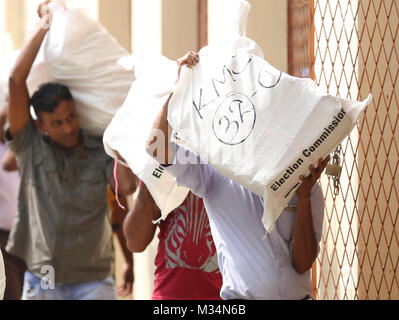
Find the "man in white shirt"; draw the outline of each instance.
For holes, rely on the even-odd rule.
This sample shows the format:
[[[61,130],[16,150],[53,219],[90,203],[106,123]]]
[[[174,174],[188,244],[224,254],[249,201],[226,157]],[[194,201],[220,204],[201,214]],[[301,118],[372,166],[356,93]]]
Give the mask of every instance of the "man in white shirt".
[[[310,299],[312,294],[310,271],[319,251],[323,219],[323,197],[320,186],[316,183],[330,158],[324,160],[320,159],[318,168],[310,167],[311,173],[307,178],[301,177],[302,183],[296,193],[290,201],[289,206],[280,216],[273,231],[265,236],[265,229],[262,223],[263,207],[263,199],[237,183],[225,177],[211,166],[189,151],[170,142],[170,138],[165,139],[165,144],[160,146],[163,150],[154,150],[154,137],[150,135],[147,150],[157,161],[166,166],[168,171],[175,176],[178,184],[190,188],[193,193],[203,198],[207,210],[214,242],[217,250],[219,267],[223,277],[223,285],[220,296],[224,299]],[[153,129],[162,130],[165,137],[170,137],[167,119],[168,101],[154,123]],[[191,68],[200,60],[196,53],[191,52],[178,61],[179,67],[186,65]],[[175,156],[173,162],[169,161],[171,154]],[[161,155],[167,155],[164,159]]]

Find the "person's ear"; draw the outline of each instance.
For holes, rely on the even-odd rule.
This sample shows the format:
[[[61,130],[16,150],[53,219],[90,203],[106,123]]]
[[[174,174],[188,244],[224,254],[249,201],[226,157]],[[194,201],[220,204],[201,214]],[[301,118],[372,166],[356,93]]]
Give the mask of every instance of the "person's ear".
[[[41,134],[48,136],[48,133],[44,127],[44,124],[39,120],[34,120],[35,123],[39,130]]]

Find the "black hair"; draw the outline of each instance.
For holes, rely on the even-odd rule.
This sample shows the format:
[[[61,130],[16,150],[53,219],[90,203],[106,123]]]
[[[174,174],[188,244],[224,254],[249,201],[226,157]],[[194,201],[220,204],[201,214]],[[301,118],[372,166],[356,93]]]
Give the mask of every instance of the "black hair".
[[[30,105],[32,105],[37,116],[40,117],[38,113],[43,112],[53,113],[62,100],[73,101],[72,95],[68,87],[58,83],[51,82],[42,84],[39,88],[33,95],[30,100]]]

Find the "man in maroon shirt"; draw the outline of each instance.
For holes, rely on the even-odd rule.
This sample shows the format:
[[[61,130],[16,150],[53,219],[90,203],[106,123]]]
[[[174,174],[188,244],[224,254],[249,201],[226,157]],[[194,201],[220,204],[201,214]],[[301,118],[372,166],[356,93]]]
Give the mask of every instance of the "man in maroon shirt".
[[[165,221],[159,222],[159,244],[155,263],[156,267],[154,285],[153,300],[216,300],[221,299],[219,294],[222,285],[222,281],[217,262],[216,253],[205,208],[202,199],[190,192],[182,204],[169,214]],[[134,252],[143,252],[153,239],[157,226],[152,222],[160,219],[161,213],[145,184],[141,183],[131,211],[125,219],[124,224],[124,232],[128,248]]]

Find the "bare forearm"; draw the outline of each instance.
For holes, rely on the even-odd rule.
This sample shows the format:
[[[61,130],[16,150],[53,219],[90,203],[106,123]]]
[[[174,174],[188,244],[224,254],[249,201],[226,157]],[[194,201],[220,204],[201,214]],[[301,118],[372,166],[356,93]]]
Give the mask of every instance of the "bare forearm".
[[[119,205],[114,195],[110,189],[108,192],[109,206],[110,204],[112,214],[111,219],[112,226],[117,237],[123,253],[125,258],[126,262],[132,265],[133,263],[133,257],[130,251],[128,250],[126,240],[123,233],[122,227],[124,221],[126,217],[126,213]],[[122,205],[127,208],[128,206],[126,197],[120,197],[119,200]]]
[[[161,164],[166,165],[170,163],[170,158],[169,153],[171,152],[170,139],[170,133],[171,131],[167,119],[169,102],[172,96],[171,93],[165,104],[158,114],[155,120],[149,137],[147,143],[147,152],[156,160]]]
[[[27,124],[30,119],[29,106],[29,93],[27,87],[26,80],[29,74],[30,70],[39,50],[45,35],[47,31],[38,26],[33,36],[23,48],[10,74],[9,83],[9,96],[8,113],[11,137],[13,137]]]
[[[317,256],[318,245],[315,233],[313,222],[311,202],[311,196],[313,187],[324,170],[330,158],[328,156],[327,158],[318,160],[318,167],[316,168],[312,165],[309,166],[310,174],[308,177],[300,176],[301,184],[296,193],[298,197],[297,216],[295,228],[293,237],[292,252],[293,265],[299,273],[304,273],[310,269]]]
[[[169,125],[167,120],[169,103],[172,96],[172,94],[170,94],[164,106],[157,116],[157,117],[153,125],[152,131],[149,136],[147,142],[147,148],[146,146],[147,153],[161,164],[163,165],[167,165],[171,164],[175,154],[175,151],[173,146],[170,142],[171,129]],[[180,78],[180,73],[183,66],[190,68],[194,67],[199,61],[199,57],[198,53],[191,51],[181,58],[177,60],[178,70],[178,76],[175,83],[178,83]]]
[[[123,230],[127,243],[128,249],[133,252],[143,252],[152,240],[155,234],[156,226],[152,222],[160,217],[160,211],[156,205],[145,185],[142,185],[136,198],[133,204],[133,208],[128,214],[124,221]]]
[[[304,273],[310,269],[317,255],[317,244],[313,224],[311,206],[310,195],[305,197],[300,197],[297,206],[297,217],[294,231],[292,249],[292,257],[294,266],[299,273]]]
[[[127,217],[125,221],[123,229],[127,242],[128,249],[132,252],[143,252],[147,247],[152,240],[155,233],[156,227],[152,222],[154,220],[150,218],[150,216],[145,214],[145,209],[138,207],[134,206],[132,210]]]
[[[118,240],[120,244],[123,254],[125,258],[126,263],[133,266],[133,257],[132,252],[128,249],[127,244],[127,242],[123,232],[123,228],[119,228],[116,233],[117,235]]]

